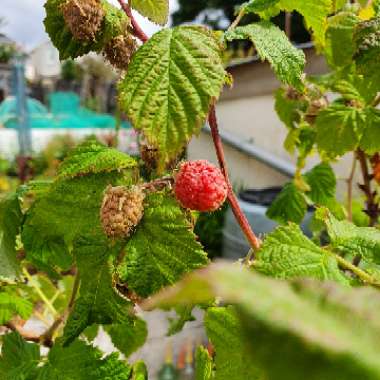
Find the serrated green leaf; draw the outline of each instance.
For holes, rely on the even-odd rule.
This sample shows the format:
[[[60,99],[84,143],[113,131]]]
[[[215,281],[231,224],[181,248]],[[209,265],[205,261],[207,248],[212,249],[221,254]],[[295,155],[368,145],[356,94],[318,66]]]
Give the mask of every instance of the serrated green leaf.
[[[269,218],[278,222],[284,224],[290,221],[295,223],[300,224],[304,218],[307,210],[307,205],[304,194],[300,191],[297,188],[293,182],[292,182],[285,185],[281,192],[274,201],[268,209],[266,214]]]
[[[0,199],[0,280],[13,281],[17,279],[20,273],[19,264],[16,255],[16,238],[19,233],[23,218],[17,194],[10,194]]]
[[[85,43],[76,41],[66,25],[62,14],[61,7],[67,0],[47,0],[45,4],[46,16],[44,23],[46,31],[54,45],[58,49],[61,60],[78,57],[86,54],[91,51],[100,52],[105,45],[113,38],[123,33],[129,24],[129,20],[125,13],[113,6],[105,0],[102,0],[102,5],[105,11],[105,16],[100,30],[97,34],[94,42]]]
[[[98,237],[93,238],[89,237],[86,238],[82,237],[74,242],[74,252],[81,282],[79,298],[76,300],[74,308],[69,317],[64,330],[64,336],[63,341],[64,345],[71,343],[86,327],[95,324],[133,324],[133,318],[130,310],[132,303],[121,297],[113,287],[113,275],[114,269],[112,252],[118,253],[121,248],[117,245],[111,249],[107,241],[100,242]]]
[[[380,71],[379,73],[378,63],[380,59],[380,16],[371,20],[362,22],[357,28],[354,37],[356,45],[356,52],[355,59],[357,67],[359,73],[364,75],[368,81],[375,81],[378,90],[380,87]]]
[[[328,252],[322,249],[316,245],[304,235],[299,227],[293,223],[289,225],[280,227],[266,237],[262,246],[258,252],[257,257],[254,263],[254,268],[261,273],[276,278],[286,279],[308,277],[320,280],[331,280],[348,285],[348,281],[345,276],[341,273],[334,257]]]
[[[305,65],[305,57],[303,51],[294,47],[290,42],[283,31],[269,21],[262,21],[250,25],[238,27],[226,33],[226,37],[228,41],[239,39],[250,39],[254,44],[261,59],[269,61],[279,79],[283,82],[291,85],[299,89],[303,88],[301,78]]]
[[[16,289],[11,286],[5,286],[0,289],[0,325],[3,325],[11,320],[16,315],[20,316],[22,319],[27,320],[32,313],[33,309],[33,304],[27,299],[21,296],[17,293]]]
[[[88,174],[105,173],[117,170],[120,171],[127,169],[135,169],[137,164],[135,159],[115,149],[107,147],[99,142],[94,138],[90,138],[73,150],[66,158],[59,168],[58,175],[58,180],[83,176]]]
[[[276,5],[279,1],[280,0],[250,0],[242,5],[246,13],[252,12],[254,13],[263,12],[272,7]]]
[[[47,360],[43,367],[39,369],[37,380],[103,380],[107,379],[118,380],[129,380],[132,371],[131,367],[118,359],[118,354],[114,353],[102,359],[103,354],[98,349],[77,339],[73,344],[68,347],[63,347],[56,343],[50,351]]]
[[[37,344],[25,342],[21,336],[16,332],[11,333],[3,336],[3,342],[0,360],[0,376],[2,380],[35,380],[37,371],[37,366],[40,359],[40,352],[39,347]]]
[[[169,8],[169,0],[130,0],[131,7],[135,9],[141,14],[157,24],[164,25],[168,22]]]
[[[331,199],[335,199],[336,191],[336,187],[337,183],[334,171],[329,164],[325,163],[321,163],[306,173],[304,177],[307,183],[310,187],[311,191],[307,192],[307,196],[312,200],[314,204],[321,205],[327,205]]]
[[[317,143],[319,150],[325,154],[330,158],[335,158],[355,149],[357,146],[365,128],[365,113],[357,108],[346,106],[342,104],[335,103],[320,112],[316,120],[317,136]]]
[[[162,172],[166,163],[173,159],[181,152],[193,134],[197,134],[203,126],[212,98],[218,98],[224,82],[225,72],[222,61],[220,47],[212,32],[204,28],[192,26],[184,26],[171,29],[165,29],[156,34],[145,44],[138,51],[134,56],[129,66],[128,73],[119,86],[121,107],[125,111],[135,128],[142,131],[147,139],[149,144],[158,148],[160,156],[159,165]]]
[[[186,273],[203,266],[208,262],[207,256],[198,242],[184,213],[177,202],[171,195],[164,193],[155,193],[147,196],[145,206],[144,216],[133,235],[128,242],[125,249],[125,255],[123,262],[119,265],[118,270],[121,281],[126,283],[129,289],[135,292],[140,296],[146,297],[156,292],[163,287],[174,283]]]
[[[347,221],[338,221],[326,208],[322,208],[317,211],[317,217],[325,223],[330,239],[331,246],[344,254],[359,255],[366,261],[370,263],[380,264],[380,230],[370,227],[358,227]]]
[[[205,318],[205,327],[208,336],[215,348],[215,380],[222,380],[226,379],[235,380],[248,379],[252,380],[259,379],[261,374],[253,363],[250,357],[250,353],[246,349],[244,339],[244,332],[241,326],[238,316],[233,307],[223,308],[212,308],[208,309]]]
[[[325,52],[328,63],[334,68],[347,66],[352,64],[353,56],[355,52],[355,48],[353,42],[355,28],[361,19],[351,13],[347,12],[342,12],[328,19],[328,26],[326,34],[326,43]]]
[[[367,154],[372,155],[380,151],[380,110],[373,108],[369,108],[366,110],[367,120],[366,127],[365,127],[363,135],[360,142],[360,148],[366,152]]]
[[[139,318],[137,318],[129,323],[119,324],[114,324],[106,328],[107,333],[110,335],[112,342],[118,350],[122,352],[127,358],[136,351],[145,343],[148,333],[146,322]]]
[[[195,380],[212,380],[213,372],[213,362],[207,350],[201,346],[199,346],[196,351],[195,360]]]
[[[69,248],[78,236],[91,236],[98,235],[101,242],[105,235],[101,227],[99,213],[105,188],[111,184],[116,185],[121,183],[127,185],[134,183],[137,177],[137,168],[133,166],[130,157],[126,155],[123,162],[119,153],[110,148],[107,160],[104,158],[106,154],[101,144],[89,144],[85,143],[77,148],[70,156],[67,164],[63,164],[61,175],[51,186],[49,191],[42,194],[28,211],[22,233],[22,239],[26,252],[27,258],[44,271],[57,268],[66,269],[72,265],[72,257],[69,253]],[[98,155],[108,163],[93,167],[83,158],[83,154],[87,159],[90,155],[95,163],[99,163]],[[75,163],[83,159],[82,163],[77,165]],[[119,171],[119,166],[125,167]],[[94,149],[91,154],[90,148]]]
[[[310,0],[306,1],[292,0],[280,0],[279,4],[281,8],[289,12],[296,11],[304,16],[306,23],[307,27],[313,30],[314,38],[319,45],[324,45],[325,39],[325,35],[327,24],[327,17],[330,13],[332,8],[333,3],[332,0]]]
[[[156,296],[146,305],[149,309],[156,306],[163,307],[204,301],[208,298],[219,297],[226,303],[234,304],[240,321],[244,347],[250,348],[250,362],[263,370],[265,379],[274,380],[304,380],[306,373],[309,380],[356,380],[358,379],[375,380],[380,379],[380,364],[377,351],[380,329],[378,321],[380,306],[380,293],[371,287],[350,288],[331,283],[323,283],[311,280],[281,281],[251,273],[239,265],[219,264],[202,271],[197,271],[172,288]]]

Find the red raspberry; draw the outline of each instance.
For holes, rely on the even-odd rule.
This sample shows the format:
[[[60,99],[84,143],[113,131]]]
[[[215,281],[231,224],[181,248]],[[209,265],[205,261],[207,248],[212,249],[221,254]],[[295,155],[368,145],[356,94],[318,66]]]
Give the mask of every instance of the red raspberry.
[[[185,162],[181,164],[178,174],[176,175],[174,189],[177,198],[183,207],[193,210],[197,210],[202,212],[215,211],[223,204],[227,196],[227,184],[223,175],[219,168],[205,160],[197,160],[199,161]]]

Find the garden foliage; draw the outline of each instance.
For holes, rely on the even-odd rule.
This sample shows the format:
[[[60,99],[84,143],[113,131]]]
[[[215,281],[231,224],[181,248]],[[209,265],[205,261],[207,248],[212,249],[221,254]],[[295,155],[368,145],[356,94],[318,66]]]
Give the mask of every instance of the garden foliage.
[[[380,247],[378,177],[380,142],[380,5],[378,1],[359,1],[354,4],[340,0],[250,0],[238,10],[239,14],[256,13],[262,20],[242,27],[234,24],[225,33],[212,31],[202,26],[181,26],[163,29],[148,40],[131,16],[130,7],[162,26],[168,20],[168,0],[153,1],[133,0],[124,6],[125,13],[104,0],[96,2],[103,8],[102,21],[94,39],[86,42],[78,41],[65,23],[63,8],[68,0],[47,0],[45,26],[62,59],[78,57],[91,51],[101,53],[116,38],[135,39],[137,48],[122,75],[119,86],[120,107],[141,135],[142,162],[89,138],[70,153],[52,181],[27,183],[0,200],[0,324],[13,331],[2,336],[2,353],[0,359],[0,378],[9,380],[146,379],[148,374],[143,363],[128,364],[115,354],[104,357],[91,343],[102,325],[114,344],[127,358],[145,343],[147,335],[147,325],[137,314],[135,307],[175,309],[179,319],[172,321],[170,333],[177,333],[192,316],[191,309],[198,304],[205,310],[205,328],[217,354],[212,358],[205,349],[199,348],[196,355],[197,380],[255,380],[303,380],[306,374],[312,380],[380,380],[380,360],[378,352],[380,292]],[[296,177],[288,183],[268,211],[268,216],[282,224],[248,254],[246,260],[233,264],[212,264],[193,231],[197,214],[180,206],[172,187],[179,161],[190,139],[199,133],[209,116],[212,125],[212,110],[222,90],[232,81],[223,64],[222,54],[230,40],[250,40],[261,59],[269,63],[282,85],[275,95],[277,113],[289,132],[284,147],[298,157]],[[143,217],[128,236],[107,237],[102,227],[101,210],[108,186],[140,189],[145,193]],[[318,52],[324,55],[331,71],[319,77],[305,75],[305,56],[270,19],[281,11],[296,11],[304,16]],[[365,198],[364,209],[359,211],[368,225],[355,225],[351,195],[344,206],[336,200],[337,181],[331,165],[346,154],[352,154],[359,163],[364,179],[360,186]],[[41,302],[45,305],[42,317],[50,314],[55,323],[41,336],[26,335],[21,323],[39,310]],[[305,236],[299,226],[309,209],[314,209],[312,240]],[[318,152],[321,162],[308,171],[304,171],[309,156]],[[39,344],[51,348],[46,356],[41,355]],[[230,187],[227,196],[238,215]],[[76,0],[84,6],[90,0]]]

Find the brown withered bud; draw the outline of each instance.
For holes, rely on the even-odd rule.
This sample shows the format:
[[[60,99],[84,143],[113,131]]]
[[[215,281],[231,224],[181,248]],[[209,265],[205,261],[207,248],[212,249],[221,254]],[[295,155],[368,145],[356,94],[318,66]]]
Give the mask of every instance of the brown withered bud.
[[[69,0],[61,6],[62,12],[66,24],[76,40],[86,42],[95,41],[97,32],[100,30],[102,22],[105,16],[105,12],[100,1],[101,0]]]
[[[106,189],[100,213],[100,217],[103,229],[107,236],[111,238],[125,238],[130,236],[135,227],[140,223],[144,213],[144,204],[143,204],[145,196],[141,188],[137,186],[131,188],[121,187],[123,186],[115,187],[110,186]]]
[[[103,51],[103,54],[112,65],[121,70],[127,70],[129,64],[131,59],[137,48],[137,44],[135,39],[129,34],[120,35],[112,39],[105,47]]]

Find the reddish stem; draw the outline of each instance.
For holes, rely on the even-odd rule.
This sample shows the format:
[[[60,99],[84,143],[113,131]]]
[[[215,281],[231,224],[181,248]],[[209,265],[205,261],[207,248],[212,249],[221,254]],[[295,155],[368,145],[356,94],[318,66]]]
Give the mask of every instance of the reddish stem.
[[[127,15],[130,18],[134,33],[136,37],[140,39],[144,44],[149,38],[144,32],[138,24],[133,15],[132,12],[130,5],[124,2],[124,0],[118,0],[118,1],[120,5],[123,10]]]
[[[260,248],[261,242],[253,232],[249,223],[240,206],[235,194],[229,177],[225,158],[224,151],[219,131],[215,108],[215,105],[213,104],[210,109],[209,116],[209,123],[216,152],[220,167],[223,174],[226,180],[228,189],[228,200],[235,216],[240,226],[248,241],[254,250],[258,250]]]
[[[376,200],[376,191],[372,191],[371,182],[373,178],[369,172],[369,171],[366,153],[359,149],[357,152],[357,156],[360,163],[364,183],[361,185],[359,185],[360,189],[365,193],[366,197],[366,203],[367,207],[366,212],[370,219],[370,226],[374,226],[377,224],[380,213],[379,203]]]

